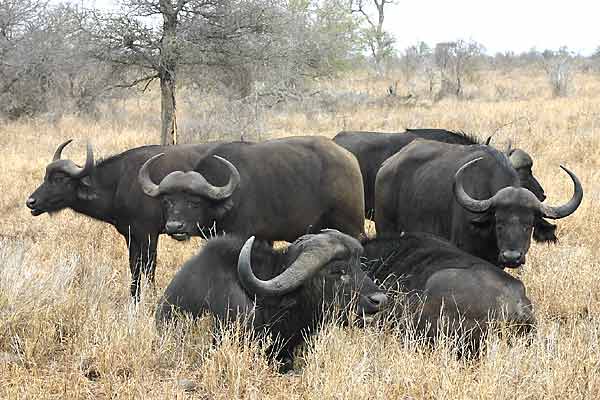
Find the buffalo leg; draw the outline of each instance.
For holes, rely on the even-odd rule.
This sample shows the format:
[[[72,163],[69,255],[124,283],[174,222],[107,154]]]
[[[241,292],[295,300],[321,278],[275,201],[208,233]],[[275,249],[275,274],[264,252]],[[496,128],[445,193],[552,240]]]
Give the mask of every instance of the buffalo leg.
[[[158,234],[150,234],[145,239],[142,244],[140,251],[141,270],[144,274],[149,284],[154,288],[156,263],[158,238]]]
[[[129,252],[129,260],[131,275],[130,293],[133,298],[138,302],[140,298],[140,284],[141,262],[139,255],[140,253],[141,247],[137,241],[132,238],[131,240],[127,240],[128,244]]]
[[[156,260],[156,250],[158,242],[158,234],[150,234],[141,240],[136,237],[132,237],[128,240],[130,269],[131,273],[131,295],[138,302],[140,298],[141,272],[145,275],[147,280],[151,287],[154,287],[154,283]]]

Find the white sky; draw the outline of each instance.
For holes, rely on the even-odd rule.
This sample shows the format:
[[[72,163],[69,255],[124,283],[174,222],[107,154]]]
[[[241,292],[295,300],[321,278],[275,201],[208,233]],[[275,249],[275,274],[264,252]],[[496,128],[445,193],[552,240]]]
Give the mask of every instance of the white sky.
[[[461,0],[395,0],[396,4],[389,5],[385,21],[385,29],[393,33],[397,41],[397,49],[401,50],[421,40],[431,45],[440,42],[461,39],[473,39],[485,46],[489,55],[501,51],[511,50],[519,53],[535,47],[539,50],[556,49],[564,45],[577,52],[587,56],[600,46],[600,2],[596,0]],[[66,0],[75,3],[83,3],[88,6],[93,5],[104,8],[118,4],[117,0]],[[54,4],[61,0],[53,0]]]

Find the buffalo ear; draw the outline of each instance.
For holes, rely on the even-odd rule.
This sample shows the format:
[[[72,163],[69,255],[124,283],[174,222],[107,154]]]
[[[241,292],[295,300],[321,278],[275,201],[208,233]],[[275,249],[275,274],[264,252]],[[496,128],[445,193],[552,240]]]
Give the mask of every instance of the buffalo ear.
[[[296,306],[298,302],[297,298],[296,297],[288,296],[284,296],[284,297],[280,299],[279,304],[282,309],[288,309]]]
[[[212,207],[214,211],[214,215],[215,219],[220,219],[229,211],[233,208],[234,204],[233,200],[230,197],[225,200],[217,203]]]
[[[555,233],[556,229],[556,225],[552,224],[540,217],[536,217],[534,222],[533,237],[536,242],[547,243],[556,243],[558,240]]]
[[[77,188],[77,197],[83,200],[88,201],[96,199],[98,197],[92,188],[92,183],[89,177],[87,176],[79,179],[79,184]]]

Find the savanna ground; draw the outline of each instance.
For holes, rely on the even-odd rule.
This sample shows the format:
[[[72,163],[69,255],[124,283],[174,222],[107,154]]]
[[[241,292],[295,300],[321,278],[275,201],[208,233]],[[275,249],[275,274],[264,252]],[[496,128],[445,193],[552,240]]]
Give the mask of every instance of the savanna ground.
[[[38,185],[57,145],[68,138],[77,139],[64,155],[81,163],[86,139],[92,140],[97,158],[156,141],[158,97],[152,95],[113,103],[97,121],[68,117],[14,122],[3,125],[0,136],[0,386],[0,398],[190,398],[223,399],[237,398],[352,399],[476,399],[600,398],[600,172],[600,77],[591,75],[576,75],[570,97],[555,99],[542,73],[528,70],[508,74],[485,72],[469,100],[446,99],[436,103],[423,99],[407,102],[384,97],[387,82],[362,75],[317,84],[322,89],[343,90],[351,99],[328,107],[301,107],[263,114],[261,139],[313,133],[331,137],[341,129],[400,131],[407,127],[440,127],[476,133],[483,137],[494,132],[493,143],[503,147],[509,138],[534,155],[534,172],[546,189],[549,203],[559,204],[571,197],[572,185],[567,175],[558,168],[562,163],[577,173],[585,189],[584,202],[574,215],[558,222],[559,245],[533,245],[521,274],[540,324],[531,345],[519,340],[512,344],[493,338],[480,360],[457,359],[450,344],[431,349],[419,346],[414,335],[388,328],[327,327],[300,352],[296,374],[280,375],[256,344],[240,339],[233,330],[214,348],[206,322],[197,324],[191,333],[170,332],[160,337],[154,327],[153,310],[158,297],[179,266],[202,244],[197,238],[183,244],[162,236],[160,243],[156,295],[146,288],[139,307],[131,303],[128,290],[129,276],[125,243],[112,227],[66,210],[54,216],[32,217],[23,202]],[[218,103],[217,99],[203,99],[197,103],[183,99],[180,103],[180,124]],[[180,380],[187,379],[197,386],[194,392],[185,392]]]

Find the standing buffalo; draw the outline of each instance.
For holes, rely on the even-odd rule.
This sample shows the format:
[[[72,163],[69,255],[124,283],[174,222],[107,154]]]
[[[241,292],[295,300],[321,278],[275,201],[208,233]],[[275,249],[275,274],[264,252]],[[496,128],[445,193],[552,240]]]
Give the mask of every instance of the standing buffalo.
[[[515,267],[523,264],[530,245],[531,233],[536,216],[554,219],[566,217],[575,211],[581,203],[583,195],[581,184],[574,174],[562,166],[574,182],[574,195],[568,203],[559,207],[548,206],[539,201],[533,193],[520,186],[519,176],[505,155],[489,146],[478,145],[462,146],[430,141],[415,141],[387,160],[378,173],[375,184],[376,196],[375,203],[376,225],[377,232],[382,234],[405,231],[418,231],[429,232],[447,239],[460,248],[497,265]]]
[[[364,264],[371,278],[376,279],[386,288],[405,295],[401,304],[408,306],[410,322],[420,333],[424,333],[430,338],[435,339],[440,330],[448,334],[464,335],[467,344],[476,348],[487,331],[490,322],[502,323],[515,328],[520,333],[526,333],[534,327],[535,321],[531,303],[526,294],[525,288],[521,281],[486,261],[464,252],[442,239],[428,233],[404,233],[370,240],[364,244],[363,258],[367,260]],[[403,306],[400,314],[406,315],[406,310]]]
[[[215,225],[218,230],[246,237],[253,235],[266,240],[283,240],[291,242],[305,233],[325,228],[334,228],[357,238],[364,230],[363,184],[359,167],[353,155],[330,140],[323,137],[293,137],[257,143],[239,142],[226,143],[216,146],[199,159],[194,171],[186,172],[176,171],[157,181],[148,176],[148,168],[161,156],[156,156],[146,162],[139,172],[139,181],[146,194],[154,198],[161,198],[166,218],[166,232],[181,241],[191,235],[201,235],[204,228]]]
[[[69,140],[59,146],[54,155],[52,162],[47,166],[44,181],[27,200],[26,204],[31,210],[32,215],[36,216],[47,212],[51,213],[67,208],[113,225],[125,239],[129,250],[129,263],[132,276],[131,295],[135,297],[139,295],[140,274],[142,270],[153,283],[156,259],[156,250],[159,234],[163,232],[164,222],[161,206],[159,201],[144,194],[137,180],[138,170],[149,158],[160,153],[165,156],[147,172],[155,179],[159,180],[173,170],[192,168],[197,160],[218,143],[195,145],[167,146],[145,146],[129,150],[94,164],[93,150],[89,142],[87,148],[87,157],[84,167],[77,166],[73,161],[60,159],[62,151],[72,141]]]
[[[207,311],[223,322],[231,322],[239,319],[246,322],[249,328],[259,332],[266,329],[273,337],[282,340],[283,347],[276,357],[280,360],[291,360],[294,347],[303,341],[306,334],[315,332],[320,326],[325,311],[334,305],[346,308],[352,305],[355,313],[359,316],[375,314],[386,305],[387,297],[361,270],[360,257],[363,248],[356,239],[334,230],[326,230],[321,233],[304,235],[284,250],[274,250],[268,243],[255,241],[253,236],[246,241],[238,237],[224,236],[211,239],[199,253],[184,264],[168,286],[157,308],[156,319],[158,327],[175,319],[178,314],[184,313],[196,318]]]
[[[358,160],[363,177],[366,218],[372,218],[375,205],[375,181],[377,173],[384,161],[416,139],[423,139],[452,144],[465,145],[476,145],[481,143],[474,136],[461,132],[454,132],[443,129],[408,129],[404,133],[394,133],[350,131],[344,131],[337,134],[333,139],[336,143],[345,148],[355,155]],[[512,164],[519,174],[521,186],[530,190],[540,201],[544,201],[546,197],[542,187],[532,173],[533,161],[527,153],[520,149],[509,149],[508,153]],[[534,237],[537,241],[552,242],[556,241],[555,231],[556,226],[540,218],[536,218],[534,226]],[[490,137],[484,144],[489,145]]]

